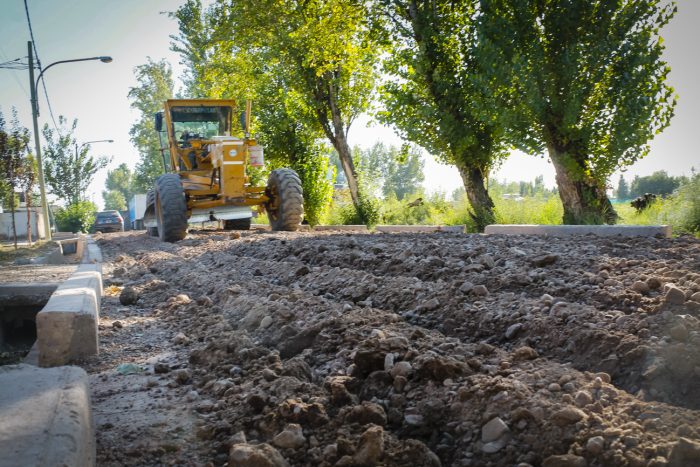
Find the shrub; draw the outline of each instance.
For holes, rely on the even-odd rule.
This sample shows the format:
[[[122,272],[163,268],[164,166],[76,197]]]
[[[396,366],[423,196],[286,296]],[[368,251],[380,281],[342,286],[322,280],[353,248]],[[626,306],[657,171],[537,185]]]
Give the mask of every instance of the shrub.
[[[81,232],[85,233],[89,231],[95,219],[96,205],[89,201],[81,201],[63,208],[59,209],[55,216],[58,229],[65,232]]]
[[[335,178],[335,168],[331,168],[329,160],[326,156],[319,151],[307,153],[304,159],[299,161],[293,165],[293,169],[297,172],[301,180],[304,199],[304,219],[312,226],[318,225],[326,212],[333,196],[333,185]],[[328,178],[329,170],[332,170],[332,179]]]

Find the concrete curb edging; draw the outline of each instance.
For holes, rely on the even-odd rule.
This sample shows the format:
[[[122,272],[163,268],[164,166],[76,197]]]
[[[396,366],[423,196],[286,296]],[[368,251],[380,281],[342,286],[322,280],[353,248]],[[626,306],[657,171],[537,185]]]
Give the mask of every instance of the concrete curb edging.
[[[95,436],[91,408],[88,375],[81,368],[69,366],[50,368],[38,368],[32,365],[20,364],[0,368],[0,454],[0,467],[57,465],[76,466],[94,466],[96,454]]]
[[[590,234],[600,236],[614,236],[618,235],[632,237],[642,236],[643,237],[660,237],[671,238],[671,227],[667,225],[550,225],[519,225],[495,224],[486,226],[484,233],[492,235],[534,235],[557,236],[585,235]]]
[[[401,232],[412,233],[430,233],[441,232],[464,233],[466,226],[462,225],[447,226],[441,225],[377,225],[374,230],[378,232],[389,233],[397,233]]]
[[[64,365],[74,360],[97,354],[99,350],[98,325],[101,297],[103,292],[100,249],[90,237],[83,239],[88,243],[83,250],[83,262],[72,276],[58,287],[42,310],[36,315],[38,360],[40,366],[45,367]]]

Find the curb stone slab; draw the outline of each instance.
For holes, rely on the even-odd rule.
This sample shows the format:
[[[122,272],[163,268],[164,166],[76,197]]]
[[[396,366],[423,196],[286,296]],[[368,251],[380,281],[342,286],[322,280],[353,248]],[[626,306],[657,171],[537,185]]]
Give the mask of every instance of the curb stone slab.
[[[58,287],[42,310],[36,316],[38,358],[39,366],[46,367],[64,365],[74,360],[97,354],[99,346],[98,337],[98,327],[100,304],[103,291],[101,267],[101,253],[98,246],[91,238],[86,238],[87,243],[83,251],[83,264],[79,265],[75,273]]]
[[[639,236],[650,237],[663,237],[667,238],[671,237],[671,227],[667,225],[550,225],[519,225],[496,224],[486,226],[484,234],[521,235],[568,236],[593,234],[599,236],[614,236],[619,235],[633,237]]]
[[[47,369],[24,364],[0,367],[0,467],[62,466],[95,466],[95,454],[94,429],[91,410],[88,377],[84,370],[76,367],[66,366]]]

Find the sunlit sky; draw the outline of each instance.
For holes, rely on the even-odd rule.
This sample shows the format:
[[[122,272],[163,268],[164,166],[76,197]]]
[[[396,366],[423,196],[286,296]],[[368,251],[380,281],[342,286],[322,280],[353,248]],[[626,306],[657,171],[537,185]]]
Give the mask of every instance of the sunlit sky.
[[[115,60],[107,65],[96,61],[57,65],[46,72],[46,85],[55,117],[62,115],[79,120],[76,136],[79,143],[94,140],[113,139],[114,143],[99,143],[92,146],[94,153],[112,156],[111,169],[123,162],[135,167],[139,155],[129,140],[129,128],[138,116],[130,107],[127,95],[129,87],[135,85],[133,69],[151,57],[156,60],[164,58],[171,63],[176,77],[183,74],[178,55],[170,51],[170,35],[176,33],[178,25],[163,12],[176,10],[184,0],[27,0],[37,47],[43,67],[58,60],[107,55]],[[669,128],[652,142],[650,155],[626,170],[625,177],[630,179],[635,175],[647,175],[657,170],[665,170],[673,175],[689,174],[692,165],[700,170],[700,155],[696,144],[700,124],[700,90],[697,82],[700,72],[697,48],[700,41],[700,0],[678,0],[679,13],[662,32],[667,49],[664,57],[672,69],[670,81],[679,96],[676,114]],[[26,56],[29,33],[22,0],[0,0],[3,13],[0,17],[0,62]],[[0,108],[7,119],[15,106],[21,124],[32,129],[28,71],[0,69]],[[511,181],[532,180],[539,175],[544,175],[546,185],[554,186],[554,170],[545,158],[513,154],[493,176]],[[401,141],[390,128],[368,124],[370,117],[364,117],[355,122],[349,133],[350,144],[368,147],[379,141],[399,145]],[[439,164],[426,154],[425,185],[427,190],[450,192],[462,184],[456,168]],[[89,189],[89,198],[101,205],[106,169],[97,174]],[[43,91],[40,102],[41,114],[38,124],[51,123]],[[617,183],[618,174],[611,178]]]

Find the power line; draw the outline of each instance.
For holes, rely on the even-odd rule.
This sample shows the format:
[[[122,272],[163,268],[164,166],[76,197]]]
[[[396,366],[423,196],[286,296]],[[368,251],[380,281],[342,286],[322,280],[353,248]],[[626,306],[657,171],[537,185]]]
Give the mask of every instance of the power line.
[[[11,73],[11,75],[19,87],[24,93],[27,97],[29,100],[29,94],[23,83],[20,81],[14,73]],[[2,47],[2,45],[0,45],[0,57],[4,59],[2,60],[8,61],[7,56],[4,51]]]
[[[41,64],[34,37],[33,32],[28,6],[27,0],[24,0],[24,4],[32,45],[36,59],[38,68],[41,72]],[[50,115],[55,129],[60,135],[61,133],[55,119],[49,98],[44,78],[43,75],[41,77],[42,85]],[[32,87],[35,83],[31,83]],[[38,101],[38,95],[37,98]]]

